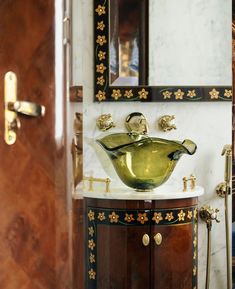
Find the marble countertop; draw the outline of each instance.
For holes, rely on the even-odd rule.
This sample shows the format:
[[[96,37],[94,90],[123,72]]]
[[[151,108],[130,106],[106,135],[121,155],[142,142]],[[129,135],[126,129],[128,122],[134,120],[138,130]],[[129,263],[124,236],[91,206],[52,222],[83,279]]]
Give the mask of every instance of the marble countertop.
[[[130,188],[111,188],[110,193],[105,193],[103,189],[97,187],[93,191],[89,191],[86,189],[79,188],[74,192],[73,197],[75,199],[80,199],[84,197],[103,199],[130,200],[159,200],[176,199],[180,199],[198,197],[204,194],[204,188],[200,186],[196,186],[194,190],[189,190],[185,192],[181,189],[183,188],[176,185],[172,186],[167,185],[163,185],[150,192],[138,192]]]

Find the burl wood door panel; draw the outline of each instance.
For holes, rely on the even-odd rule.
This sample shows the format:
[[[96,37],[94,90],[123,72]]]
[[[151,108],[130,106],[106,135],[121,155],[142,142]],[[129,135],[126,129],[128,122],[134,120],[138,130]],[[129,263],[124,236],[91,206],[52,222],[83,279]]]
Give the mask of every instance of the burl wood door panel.
[[[64,106],[64,99],[56,99],[55,84],[55,0],[2,0],[0,4],[0,289],[60,289],[71,288],[69,273],[68,226],[66,176],[66,156],[65,151],[64,112],[56,109]],[[9,71],[15,72],[18,78],[18,99],[39,103],[46,107],[46,114],[44,118],[32,118],[20,117],[21,127],[18,131],[16,143],[10,147],[4,141],[4,105],[3,101],[4,91],[3,83],[5,73]],[[62,10],[62,1],[56,1],[58,5]]]

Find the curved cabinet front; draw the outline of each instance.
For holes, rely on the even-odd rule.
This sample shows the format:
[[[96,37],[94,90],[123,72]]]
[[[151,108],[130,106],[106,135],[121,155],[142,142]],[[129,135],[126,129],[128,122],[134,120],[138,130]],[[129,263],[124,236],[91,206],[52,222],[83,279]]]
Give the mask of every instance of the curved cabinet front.
[[[86,289],[189,289],[197,289],[197,198],[181,200],[157,201],[127,201],[105,200],[86,198],[86,213],[87,217],[86,234]]]

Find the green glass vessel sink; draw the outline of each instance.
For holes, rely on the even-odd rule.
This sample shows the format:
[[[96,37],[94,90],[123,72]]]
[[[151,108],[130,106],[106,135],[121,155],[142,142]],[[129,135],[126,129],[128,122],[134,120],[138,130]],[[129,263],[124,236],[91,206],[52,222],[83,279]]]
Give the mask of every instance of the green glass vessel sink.
[[[183,154],[187,154],[191,155],[195,153],[197,147],[195,143],[190,140],[185,140],[182,142],[168,140],[154,137],[150,137],[146,135],[135,135],[127,133],[115,133],[96,140],[106,152],[111,160],[114,167],[118,175],[124,184],[139,191],[150,191],[167,181],[174,169],[178,161]]]

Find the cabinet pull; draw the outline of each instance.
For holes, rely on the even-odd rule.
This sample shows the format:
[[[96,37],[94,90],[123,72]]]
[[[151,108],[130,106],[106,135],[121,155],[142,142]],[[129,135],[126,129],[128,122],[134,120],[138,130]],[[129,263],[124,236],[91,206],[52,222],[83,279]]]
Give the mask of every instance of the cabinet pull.
[[[159,233],[157,233],[154,237],[154,238],[156,245],[159,245],[157,246],[161,245],[162,241],[162,235]]]
[[[142,242],[144,246],[148,246],[150,242],[150,238],[148,234],[144,234],[142,238]]]

